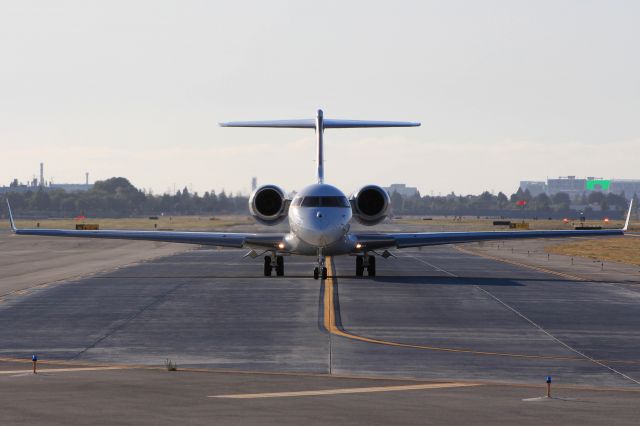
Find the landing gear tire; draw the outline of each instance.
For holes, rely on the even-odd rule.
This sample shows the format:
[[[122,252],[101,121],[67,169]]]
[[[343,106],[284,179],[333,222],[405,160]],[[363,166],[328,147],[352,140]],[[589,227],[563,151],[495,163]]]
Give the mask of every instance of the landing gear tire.
[[[277,256],[276,259],[276,275],[279,276],[284,276],[284,260],[283,256]]]
[[[322,279],[327,279],[328,275],[328,271],[326,267],[323,267],[322,270]]]
[[[363,256],[356,256],[356,276],[359,277],[363,276],[364,271],[363,260]]]
[[[320,268],[316,267],[314,269],[314,279],[318,279],[320,274],[319,273],[319,269]]]
[[[373,256],[369,256],[369,265],[367,268],[368,272],[368,276],[373,277],[377,276],[376,275],[376,258]]]
[[[271,260],[271,256],[265,256],[264,259],[264,276],[271,276],[272,272]]]

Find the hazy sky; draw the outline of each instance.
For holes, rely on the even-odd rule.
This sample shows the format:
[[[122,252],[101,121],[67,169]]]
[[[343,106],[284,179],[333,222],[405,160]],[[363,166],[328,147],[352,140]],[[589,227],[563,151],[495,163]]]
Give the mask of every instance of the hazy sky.
[[[640,2],[634,1],[267,1],[0,1],[0,185],[16,177],[23,181],[38,173],[38,162],[45,161],[45,177],[59,183],[83,181],[86,170],[93,180],[125,175],[137,186],[163,192],[188,185],[200,193],[206,190],[249,191],[251,175],[262,183],[275,183],[291,191],[314,181],[314,134],[311,130],[225,129],[216,126],[222,120],[310,118],[322,107],[326,117],[422,121],[421,128],[326,131],[326,180],[349,192],[364,184],[401,182],[418,187],[422,193],[477,193],[483,190],[514,192],[520,179],[542,179],[562,175],[640,178]]]

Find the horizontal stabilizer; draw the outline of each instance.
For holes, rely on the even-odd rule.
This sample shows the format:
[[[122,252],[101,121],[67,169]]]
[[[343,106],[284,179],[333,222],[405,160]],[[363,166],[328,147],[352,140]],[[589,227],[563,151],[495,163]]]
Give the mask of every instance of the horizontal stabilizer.
[[[324,183],[323,148],[323,135],[325,129],[336,128],[342,129],[349,128],[371,128],[394,127],[416,127],[421,125],[417,122],[391,121],[351,120],[332,119],[324,118],[324,112],[318,109],[316,119],[279,120],[259,121],[241,121],[218,123],[222,127],[243,127],[266,128],[311,128],[315,130],[317,142],[317,173],[318,183]]]
[[[370,128],[393,127],[416,127],[421,125],[417,122],[388,121],[351,120],[328,119],[324,119],[324,128]]]
[[[420,123],[414,122],[390,121],[349,120],[333,119],[326,118],[322,121],[323,125],[323,129],[336,128],[371,128],[394,127],[415,127],[420,126]],[[316,119],[301,119],[299,120],[280,120],[258,121],[243,121],[220,123],[220,127],[239,127],[284,128],[316,128]]]
[[[257,121],[242,121],[219,123],[220,127],[250,127],[273,128],[315,128],[316,123],[314,119],[301,119],[299,120],[279,120]]]

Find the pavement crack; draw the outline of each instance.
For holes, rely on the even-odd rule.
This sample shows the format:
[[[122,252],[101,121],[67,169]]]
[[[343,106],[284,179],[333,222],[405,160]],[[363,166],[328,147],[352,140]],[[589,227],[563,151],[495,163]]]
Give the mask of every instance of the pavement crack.
[[[88,351],[94,348],[106,339],[112,336],[119,331],[123,329],[142,314],[149,309],[165,300],[167,297],[186,284],[187,283],[178,284],[159,296],[132,315],[125,319],[123,322],[106,333],[101,337],[69,359],[72,360],[76,360]]]

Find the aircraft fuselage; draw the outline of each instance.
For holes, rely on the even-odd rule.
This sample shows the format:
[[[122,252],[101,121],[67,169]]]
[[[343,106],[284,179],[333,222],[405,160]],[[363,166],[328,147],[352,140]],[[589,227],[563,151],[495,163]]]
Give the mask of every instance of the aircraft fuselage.
[[[346,196],[336,187],[326,184],[313,184],[302,189],[293,199],[289,208],[288,217],[291,231],[285,240],[286,250],[292,253],[303,255],[318,255],[318,249],[322,249],[323,255],[333,255],[350,253],[354,251],[356,244],[355,239],[349,236],[350,223],[352,216],[351,206]]]

